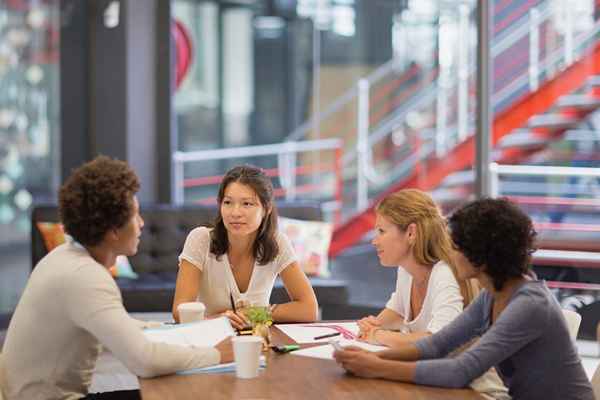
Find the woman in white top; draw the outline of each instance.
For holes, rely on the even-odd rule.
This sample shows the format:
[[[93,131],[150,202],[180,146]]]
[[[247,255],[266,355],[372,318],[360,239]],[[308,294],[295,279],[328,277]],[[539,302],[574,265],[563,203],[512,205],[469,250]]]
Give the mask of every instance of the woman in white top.
[[[427,194],[416,189],[405,189],[388,196],[376,206],[376,235],[372,242],[376,248],[381,264],[387,267],[398,267],[396,291],[392,295],[385,308],[376,316],[369,316],[358,321],[362,338],[370,342],[391,346],[414,341],[424,336],[435,333],[454,319],[472,299],[475,291],[472,282],[457,279],[454,265],[450,258],[451,244],[444,219],[435,203]]]
[[[247,325],[244,315],[234,310],[249,305],[268,306],[270,296],[276,277],[280,275],[291,300],[287,303],[270,306],[274,322],[310,322],[316,320],[318,307],[315,295],[310,283],[299,265],[290,242],[277,228],[277,214],[273,198],[273,189],[270,179],[258,168],[251,166],[237,166],[227,172],[221,183],[218,194],[218,213],[212,229],[202,227],[194,229],[188,236],[181,254],[173,307],[174,320],[179,321],[177,306],[183,302],[198,301],[205,303],[207,317],[222,315],[227,316],[235,328],[240,329]]]

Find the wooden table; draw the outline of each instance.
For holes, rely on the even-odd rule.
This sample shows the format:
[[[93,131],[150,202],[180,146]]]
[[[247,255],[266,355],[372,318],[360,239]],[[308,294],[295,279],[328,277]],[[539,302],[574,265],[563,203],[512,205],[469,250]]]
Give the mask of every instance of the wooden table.
[[[183,376],[175,375],[151,379],[140,379],[140,389],[143,400],[149,400],[248,399],[341,399],[374,399],[453,400],[483,399],[478,393],[470,389],[443,389],[375,379],[366,379],[350,376],[332,360],[325,360],[288,354],[276,354],[270,351],[267,355],[267,368],[261,371],[259,377],[254,379],[237,379],[235,373],[219,374],[200,374]],[[277,329],[272,329],[274,343],[281,344],[294,343],[289,337]]]

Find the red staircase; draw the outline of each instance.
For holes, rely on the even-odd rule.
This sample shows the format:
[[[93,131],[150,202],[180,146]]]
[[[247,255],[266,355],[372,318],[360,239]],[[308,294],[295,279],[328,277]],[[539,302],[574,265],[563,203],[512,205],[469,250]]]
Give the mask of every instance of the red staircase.
[[[494,118],[492,144],[495,148],[496,161],[502,163],[517,163],[545,146],[549,141],[558,137],[581,121],[586,115],[600,107],[600,94],[597,89],[596,75],[600,75],[600,44],[596,44],[593,50],[535,91],[525,96]],[[337,228],[334,232],[329,254],[333,258],[346,248],[356,243],[374,224],[374,205],[383,197],[402,188],[411,187],[429,191],[437,187],[447,175],[472,167],[475,157],[475,137],[471,136],[440,159],[433,157],[416,166],[408,176],[392,185],[388,189],[372,202],[368,208]],[[572,95],[583,90],[583,94]]]

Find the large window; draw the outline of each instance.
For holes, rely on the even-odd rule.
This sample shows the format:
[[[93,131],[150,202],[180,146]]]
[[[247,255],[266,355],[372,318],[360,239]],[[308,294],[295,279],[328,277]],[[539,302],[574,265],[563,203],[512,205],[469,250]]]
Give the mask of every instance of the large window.
[[[60,9],[58,0],[38,1],[23,1],[0,1],[0,313],[10,311],[14,308],[29,271],[29,255],[30,207],[35,202],[41,202],[54,196],[58,184],[59,86],[59,19]]]

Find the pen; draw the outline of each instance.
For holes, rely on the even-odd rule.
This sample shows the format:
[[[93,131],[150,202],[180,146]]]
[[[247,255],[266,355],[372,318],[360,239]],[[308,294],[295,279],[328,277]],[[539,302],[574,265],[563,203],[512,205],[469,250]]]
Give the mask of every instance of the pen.
[[[232,309],[234,313],[237,313],[235,304],[232,293],[230,291],[230,300]]]
[[[314,337],[313,340],[317,340],[327,338],[334,337],[342,334],[339,332],[334,332],[336,333],[327,334]]]

